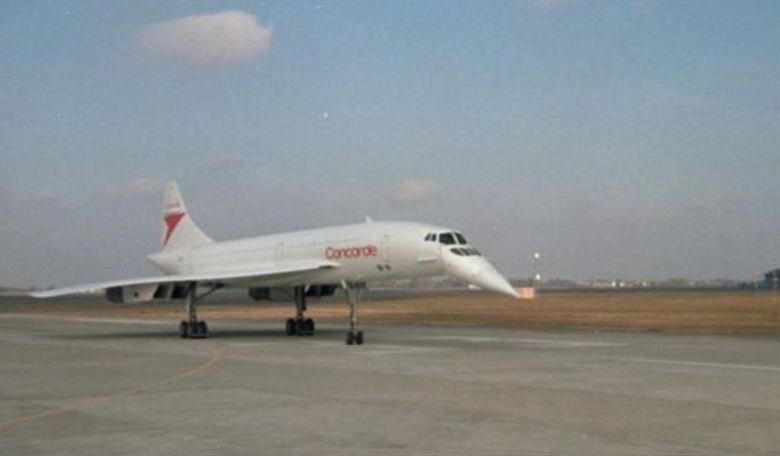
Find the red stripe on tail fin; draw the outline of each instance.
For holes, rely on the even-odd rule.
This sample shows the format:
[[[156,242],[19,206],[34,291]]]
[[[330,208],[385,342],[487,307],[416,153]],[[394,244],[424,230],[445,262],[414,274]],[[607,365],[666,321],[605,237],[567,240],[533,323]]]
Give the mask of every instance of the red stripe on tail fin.
[[[184,250],[213,242],[207,235],[200,230],[189,215],[177,184],[174,182],[169,182],[165,187],[164,191],[162,239],[163,250]]]
[[[166,232],[163,243],[163,247],[167,244],[171,236],[182,219],[187,213],[181,212],[177,212],[175,213],[170,213],[165,215],[164,219],[166,226]]]

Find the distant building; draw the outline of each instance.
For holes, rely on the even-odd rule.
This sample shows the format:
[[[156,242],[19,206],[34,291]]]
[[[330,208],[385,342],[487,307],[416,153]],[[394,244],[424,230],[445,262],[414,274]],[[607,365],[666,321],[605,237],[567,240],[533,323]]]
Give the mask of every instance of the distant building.
[[[780,289],[780,268],[771,271],[765,272],[765,281],[767,288],[772,289]]]

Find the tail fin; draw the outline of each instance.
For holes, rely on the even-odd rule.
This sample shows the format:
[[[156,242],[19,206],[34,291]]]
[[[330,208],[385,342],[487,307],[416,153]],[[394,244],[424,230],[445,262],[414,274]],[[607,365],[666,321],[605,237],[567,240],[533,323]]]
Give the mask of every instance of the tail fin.
[[[188,213],[176,182],[170,182],[165,186],[164,193],[164,197],[163,218],[164,222],[162,244],[162,250],[184,249],[213,242],[192,220]]]

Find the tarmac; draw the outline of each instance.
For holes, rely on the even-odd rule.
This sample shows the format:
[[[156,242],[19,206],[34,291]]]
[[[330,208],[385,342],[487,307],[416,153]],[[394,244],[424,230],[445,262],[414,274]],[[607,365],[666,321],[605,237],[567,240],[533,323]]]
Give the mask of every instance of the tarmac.
[[[0,455],[285,455],[396,455],[506,455],[767,455],[780,453],[780,338],[772,336],[705,335],[607,331],[375,325],[365,327],[366,345],[345,346],[345,325],[321,325],[314,337],[287,337],[279,324],[210,320],[210,338],[186,341],[177,337],[177,321],[0,314]]]

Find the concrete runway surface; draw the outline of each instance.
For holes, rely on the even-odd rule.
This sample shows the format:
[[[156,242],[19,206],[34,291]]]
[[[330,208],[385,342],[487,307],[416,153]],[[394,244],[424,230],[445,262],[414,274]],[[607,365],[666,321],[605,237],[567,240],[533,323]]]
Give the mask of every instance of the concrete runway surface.
[[[314,337],[284,337],[281,322],[276,325],[210,320],[211,339],[183,340],[176,336],[177,322],[4,314],[0,320],[0,455],[95,455],[118,454],[161,455],[316,454],[320,455],[471,454],[554,455],[780,454],[780,339],[775,336],[683,335],[575,330],[528,330],[469,327],[365,326],[367,345],[346,347],[343,326],[323,325]]]

